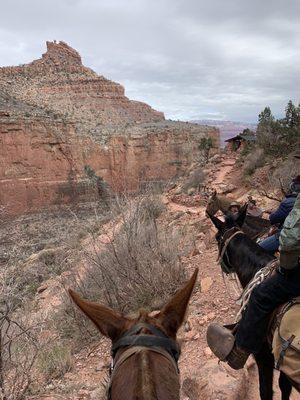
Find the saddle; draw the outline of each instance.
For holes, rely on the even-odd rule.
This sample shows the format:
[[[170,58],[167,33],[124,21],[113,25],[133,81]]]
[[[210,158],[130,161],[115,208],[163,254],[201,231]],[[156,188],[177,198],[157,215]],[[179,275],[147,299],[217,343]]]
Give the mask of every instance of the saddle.
[[[292,381],[299,390],[300,388],[300,297],[298,297],[280,307],[279,313],[277,309],[271,331],[273,332],[272,338],[272,342],[270,341],[275,360],[275,368],[286,374]]]

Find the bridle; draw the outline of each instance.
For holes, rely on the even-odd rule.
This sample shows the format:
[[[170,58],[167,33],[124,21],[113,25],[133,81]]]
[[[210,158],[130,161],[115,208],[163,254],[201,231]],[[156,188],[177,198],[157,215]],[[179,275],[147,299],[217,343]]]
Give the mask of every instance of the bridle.
[[[113,343],[111,351],[112,361],[110,371],[110,382],[108,390],[108,400],[111,400],[111,391],[113,378],[116,372],[125,361],[135,354],[139,353],[146,350],[160,354],[169,360],[172,364],[177,374],[179,373],[178,364],[180,353],[180,349],[175,340],[171,339],[160,329],[150,324],[141,322],[136,324],[129,330],[124,333],[117,341]],[[152,334],[139,334],[142,329],[146,328]],[[118,350],[125,349],[119,357],[117,356]]]
[[[228,275],[229,274],[235,272],[233,267],[230,263],[227,251],[227,248],[232,239],[239,234],[241,234],[245,235],[246,234],[237,227],[235,226],[225,231],[221,237],[219,243],[219,252],[218,259],[220,262],[221,268],[224,273]]]

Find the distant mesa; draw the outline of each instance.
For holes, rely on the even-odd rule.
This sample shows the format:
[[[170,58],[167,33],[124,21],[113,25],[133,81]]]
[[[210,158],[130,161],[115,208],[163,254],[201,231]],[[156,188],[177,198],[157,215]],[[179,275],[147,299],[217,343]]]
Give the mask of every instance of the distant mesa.
[[[0,83],[2,91],[31,105],[44,108],[84,125],[83,131],[95,135],[100,134],[99,125],[116,125],[130,123],[139,123],[164,121],[164,113],[155,110],[145,103],[129,100],[125,95],[124,86],[98,75],[91,69],[83,66],[80,54],[64,42],[46,42],[47,50],[40,59],[24,65],[13,67],[0,67]]]

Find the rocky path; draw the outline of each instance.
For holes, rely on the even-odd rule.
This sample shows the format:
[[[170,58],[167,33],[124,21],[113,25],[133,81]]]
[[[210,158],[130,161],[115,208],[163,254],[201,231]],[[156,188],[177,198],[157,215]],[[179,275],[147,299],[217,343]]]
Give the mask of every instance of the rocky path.
[[[225,183],[225,179],[228,178],[229,173],[233,170],[234,166],[235,166],[236,160],[235,158],[226,158],[220,165],[215,174],[214,180],[212,183],[212,187],[218,189],[220,184],[224,184]]]

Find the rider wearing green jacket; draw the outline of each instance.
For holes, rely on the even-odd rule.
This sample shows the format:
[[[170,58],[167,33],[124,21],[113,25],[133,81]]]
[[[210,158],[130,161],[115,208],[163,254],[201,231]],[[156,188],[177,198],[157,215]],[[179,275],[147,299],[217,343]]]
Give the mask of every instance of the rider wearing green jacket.
[[[292,269],[297,265],[300,253],[300,194],[299,194],[292,210],[288,216],[285,221],[279,238],[280,246],[279,248],[280,252],[280,267],[288,270]]]

